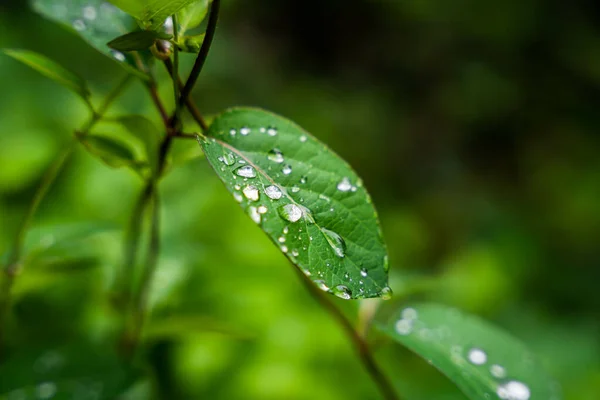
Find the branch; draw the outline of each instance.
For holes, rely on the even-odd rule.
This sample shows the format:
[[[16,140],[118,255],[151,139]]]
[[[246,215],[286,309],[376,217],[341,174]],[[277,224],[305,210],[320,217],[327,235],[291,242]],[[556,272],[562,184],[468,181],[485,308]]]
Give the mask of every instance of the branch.
[[[392,385],[376,363],[366,341],[355,329],[351,323],[346,317],[335,305],[326,294],[316,287],[311,280],[304,275],[299,269],[294,266],[294,269],[298,274],[302,282],[313,298],[318,301],[323,308],[337,321],[352,342],[359,357],[365,368],[380,391],[384,399],[389,400],[400,400],[395,392]]]
[[[188,96],[185,101],[186,107],[187,105],[188,110],[193,118],[198,124],[205,133],[208,128],[208,126],[199,110],[193,102],[193,100]],[[172,61],[169,59],[164,60],[164,64],[170,76],[173,76],[174,67]],[[180,88],[183,89],[183,83],[179,77],[177,77],[178,83]]]
[[[192,70],[188,79],[181,93],[179,100],[179,107],[183,106],[190,94],[202,70],[207,57],[215,34],[219,12],[220,4],[220,0],[213,0],[210,11],[206,34]]]

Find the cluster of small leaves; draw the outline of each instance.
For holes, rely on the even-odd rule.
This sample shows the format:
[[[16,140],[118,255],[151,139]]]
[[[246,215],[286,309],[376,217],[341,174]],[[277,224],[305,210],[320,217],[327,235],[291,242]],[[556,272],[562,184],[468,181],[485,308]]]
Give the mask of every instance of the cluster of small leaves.
[[[219,178],[248,215],[292,263],[311,279],[317,287],[342,299],[388,298],[392,295],[388,283],[388,257],[375,208],[361,180],[349,165],[317,139],[289,120],[259,109],[237,108],[225,111],[213,120],[207,132],[198,136],[200,147]],[[422,305],[395,308],[388,315],[379,319],[378,327],[393,340],[411,349],[446,374],[472,399],[489,399],[528,400],[532,398],[559,399],[558,392],[530,354],[518,341],[477,319],[438,305]],[[157,44],[166,49],[196,53],[204,39],[204,33],[193,32],[205,20],[210,0],[94,0],[33,0],[33,8],[44,16],[74,31],[92,46],[124,67],[128,73],[145,80],[151,80],[152,56],[169,57],[169,53],[158,55]],[[128,167],[147,181],[157,179],[162,172],[160,154],[163,134],[148,118],[137,114],[107,119],[93,106],[88,85],[81,77],[42,55],[22,50],[4,50],[5,54],[29,66],[79,95],[92,110],[91,122],[74,135],[89,153],[111,167]],[[100,371],[69,370],[64,375],[53,377],[52,385],[27,386],[42,378],[25,376],[25,380],[0,387],[0,394],[42,392],[48,398],[58,393],[69,397],[91,376],[97,376],[106,389],[94,398],[112,398],[133,382],[134,372],[109,356],[108,367]],[[57,240],[57,232],[32,241],[44,245],[27,247],[24,258],[42,265],[44,259],[53,259],[53,249],[71,245],[77,241]],[[75,233],[84,238],[102,231],[99,227],[83,228]],[[56,352],[32,362],[57,362]],[[177,24],[179,37],[173,38],[173,21]],[[217,324],[215,330],[225,329]]]

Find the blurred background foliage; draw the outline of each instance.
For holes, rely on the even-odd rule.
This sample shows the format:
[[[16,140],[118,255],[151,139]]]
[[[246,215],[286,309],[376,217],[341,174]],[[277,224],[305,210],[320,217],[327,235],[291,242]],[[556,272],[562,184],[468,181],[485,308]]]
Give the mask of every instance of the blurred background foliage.
[[[255,105],[285,115],[308,129],[351,163],[362,176],[377,205],[390,253],[391,285],[398,297],[436,300],[480,315],[524,339],[561,383],[567,400],[598,400],[600,393],[600,7],[596,1],[520,0],[396,0],[312,0],[300,2],[226,0],[216,40],[194,96],[201,111],[211,115],[231,105]],[[146,331],[145,379],[139,379],[126,398],[146,398],[153,386],[166,398],[281,399],[370,399],[378,396],[341,331],[303,289],[284,257],[240,210],[204,161],[198,158],[174,170],[161,184],[164,247],[152,296],[153,312]],[[132,172],[108,169],[79,148],[42,205],[29,240],[32,252],[18,281],[7,336],[9,362],[0,370],[0,386],[8,387],[59,365],[87,365],[100,371],[112,354],[116,318],[107,301],[108,288],[121,257],[122,233],[142,184]],[[76,96],[7,57],[0,57],[0,74],[3,84],[0,108],[0,250],[7,250],[43,173],[88,115]],[[3,0],[0,4],[0,47],[25,48],[41,52],[86,77],[98,102],[125,74],[116,63],[96,52],[76,36],[30,12],[25,1]],[[393,344],[381,343],[376,354],[406,399],[463,399],[458,389],[425,362]],[[110,114],[156,114],[139,82],[111,110]],[[106,394],[131,377],[132,372],[111,367],[101,386]],[[171,100],[170,85],[161,70],[163,99]],[[35,388],[40,398],[52,391],[43,383]],[[357,305],[335,301],[351,312]],[[90,383],[83,395],[95,394]]]

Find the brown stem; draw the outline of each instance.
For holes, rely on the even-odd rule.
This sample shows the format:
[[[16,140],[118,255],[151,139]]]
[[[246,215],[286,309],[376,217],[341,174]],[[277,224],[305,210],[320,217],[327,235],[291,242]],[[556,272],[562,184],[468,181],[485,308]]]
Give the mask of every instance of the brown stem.
[[[191,97],[188,96],[185,101],[185,104],[194,120],[195,120],[205,133],[208,128],[208,126],[204,119],[202,115],[194,103]],[[164,64],[170,76],[173,76],[174,66],[170,59],[164,60]],[[178,76],[178,83],[181,90],[183,88],[183,84],[182,80]]]
[[[373,356],[365,339],[356,331],[354,327],[344,314],[336,307],[326,294],[316,287],[312,281],[301,272],[298,268],[294,267],[304,285],[309,292],[320,304],[340,325],[353,344],[358,355],[365,368],[380,391],[384,399],[389,400],[400,400],[398,396],[395,392],[392,385],[377,364]]]

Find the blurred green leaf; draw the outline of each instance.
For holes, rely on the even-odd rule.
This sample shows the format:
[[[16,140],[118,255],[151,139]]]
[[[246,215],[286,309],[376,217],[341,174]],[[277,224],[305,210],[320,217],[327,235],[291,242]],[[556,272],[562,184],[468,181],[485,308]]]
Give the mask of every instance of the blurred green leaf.
[[[87,103],[89,102],[90,92],[84,79],[63,67],[54,61],[40,54],[31,51],[11,49],[4,49],[3,52],[9,56],[29,66],[43,75],[68,88],[82,97]]]
[[[55,225],[33,229],[28,235],[25,246],[24,264],[26,269],[35,268],[50,268],[54,271],[68,271],[88,268],[97,266],[104,252],[101,248],[104,243],[96,243],[92,240],[103,234],[115,231],[115,226],[102,222],[93,221],[62,225]]]
[[[121,124],[139,141],[143,144],[148,162],[153,172],[157,174],[158,166],[158,151],[160,144],[161,137],[158,129],[153,122],[144,116],[136,115],[130,115],[117,118],[116,121]]]
[[[549,399],[559,399],[560,395],[557,385],[544,371],[534,356],[520,341],[499,329],[474,316],[468,315],[456,309],[436,304],[417,304],[394,311],[386,321],[377,323],[379,327],[394,340],[402,344],[426,360],[450,378],[470,399],[477,400],[496,398],[507,400]]]
[[[108,136],[95,135],[91,135],[77,135],[78,139],[91,154],[97,157],[108,166],[118,168],[126,166],[129,167],[135,167],[139,164],[132,149],[128,147],[125,143],[120,142],[115,139]]]
[[[135,22],[130,16],[103,0],[32,0],[34,10],[47,18],[73,30],[92,46],[120,64],[129,72],[134,74],[143,79],[149,78],[137,68],[136,55],[124,53],[109,48],[106,43],[115,38],[131,31],[136,26]]]
[[[198,0],[108,0],[112,3],[134,17],[141,21],[147,26],[153,29],[160,27],[165,22],[166,18],[176,13],[183,8]]]
[[[168,40],[173,36],[154,31],[136,31],[117,37],[106,44],[113,49],[126,52],[140,50],[145,50],[151,47],[157,39]]]
[[[344,299],[389,296],[391,291],[387,285],[387,255],[374,206],[360,179],[347,163],[296,124],[282,117],[258,109],[236,108],[225,112],[215,119],[208,131],[209,138],[199,141],[211,165],[237,201],[285,255],[321,288]]]
[[[183,8],[178,12],[179,34],[183,36],[187,31],[195,28],[200,25],[206,16],[208,12],[209,4],[209,0],[198,0]]]
[[[5,363],[0,366],[0,373],[3,378],[0,382],[0,398],[4,395],[6,399],[26,399],[30,398],[47,399],[113,399],[131,386],[140,375],[137,371],[121,362],[112,348],[104,346],[100,347],[85,343],[76,343],[65,347],[47,348],[40,350],[25,349],[8,356]]]

